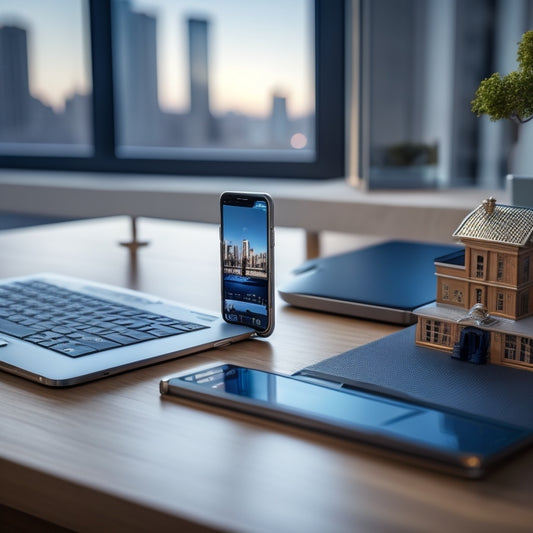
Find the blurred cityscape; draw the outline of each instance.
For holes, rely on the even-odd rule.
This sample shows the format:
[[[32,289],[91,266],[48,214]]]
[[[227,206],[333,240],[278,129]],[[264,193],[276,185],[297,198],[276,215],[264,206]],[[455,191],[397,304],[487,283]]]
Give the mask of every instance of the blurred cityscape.
[[[59,113],[32,95],[30,91],[28,60],[28,29],[13,25],[0,25],[0,143],[46,143],[91,145],[92,141],[90,124],[91,95],[74,94],[65,101],[64,110]]]
[[[314,149],[314,113],[303,117],[289,117],[287,110],[287,95],[276,91],[271,94],[271,111],[268,117],[255,117],[233,110],[214,116],[211,105],[210,36],[211,23],[207,18],[193,17],[187,19],[188,72],[189,110],[180,113],[162,110],[158,96],[157,17],[132,9],[130,0],[120,0],[113,3],[113,53],[115,104],[115,129],[117,145],[123,147],[140,147],[238,149]],[[92,94],[72,94],[65,102],[63,110],[59,111],[47,105],[30,93],[28,42],[31,26],[4,24],[0,24],[0,143],[42,143],[84,145],[92,145]]]
[[[278,3],[277,10],[265,2],[217,2],[146,0],[113,0],[113,66],[116,155],[158,157],[164,155],[185,157],[256,158],[271,149],[278,160],[312,160],[315,150],[314,82],[308,70],[313,49],[309,11],[302,10],[283,16],[296,1]],[[471,112],[470,103],[481,80],[493,72],[508,73],[516,69],[516,50],[521,34],[533,25],[533,0],[458,0],[451,2],[411,0],[364,0],[369,23],[357,28],[364,53],[354,82],[358,99],[351,102],[357,142],[357,174],[372,188],[465,186],[475,184],[490,188],[503,188],[507,174],[530,175],[533,162],[533,127],[516,127],[509,121],[492,122]],[[73,19],[59,16],[74,4],[87,7],[86,0],[63,0],[62,9],[47,10],[45,2],[0,0],[0,140],[2,153],[27,153],[29,143],[67,156],[72,149],[90,153],[93,145],[91,77],[84,54],[88,55],[86,18],[80,17],[58,45],[59,35]],[[291,33],[300,23],[298,37],[272,38],[282,26]],[[258,3],[265,7],[268,20],[256,19]],[[64,62],[60,52],[70,46],[77,51]],[[48,40],[56,27],[57,35],[52,53]],[[300,69],[299,75],[290,79],[290,73]],[[63,84],[59,91],[54,82],[60,79]],[[169,6],[181,6],[170,15]],[[247,18],[238,16],[247,7]],[[73,73],[73,65],[84,74]]]
[[[128,145],[233,148],[310,148],[314,115],[292,120],[287,115],[287,97],[282,94],[272,93],[271,115],[265,119],[249,116],[233,111],[215,117],[211,110],[210,97],[211,93],[210,48],[210,21],[204,18],[191,18],[187,19],[188,43],[188,77],[190,109],[184,114],[161,111],[158,100],[157,52],[156,48],[157,32],[156,18],[149,14],[133,11],[128,1],[116,2],[115,21],[115,37],[117,44],[115,58],[115,70],[118,74],[118,104],[121,118],[120,144]]]

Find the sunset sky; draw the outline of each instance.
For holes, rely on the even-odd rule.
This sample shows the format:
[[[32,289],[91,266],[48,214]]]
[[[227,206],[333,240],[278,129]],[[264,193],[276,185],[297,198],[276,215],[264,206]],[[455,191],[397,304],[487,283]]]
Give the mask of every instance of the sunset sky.
[[[286,96],[289,114],[297,116],[314,110],[313,27],[312,1],[306,0],[131,0],[132,9],[157,17],[158,41],[159,101],[164,110],[187,111],[188,104],[186,19],[190,16],[206,18],[210,21],[211,102],[213,111],[219,113],[231,110],[251,115],[264,116],[270,113],[273,92]],[[87,4],[82,0],[0,0],[0,24],[16,24],[27,28],[29,32],[30,89],[35,96],[57,109],[61,109],[65,98],[76,92],[87,93],[91,87]]]

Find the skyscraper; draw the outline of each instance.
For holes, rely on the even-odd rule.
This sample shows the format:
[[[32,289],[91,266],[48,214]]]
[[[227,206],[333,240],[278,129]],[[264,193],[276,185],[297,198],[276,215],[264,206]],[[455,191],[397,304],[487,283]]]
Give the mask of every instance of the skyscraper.
[[[248,240],[247,239],[243,239],[242,244],[242,259],[247,261],[249,259],[250,251],[250,244]]]
[[[159,143],[159,116],[157,67],[156,24],[156,18],[147,14],[132,11],[129,0],[115,3],[115,15],[114,19],[117,48],[117,52],[114,57],[115,69],[118,74],[117,85],[117,105],[120,111],[120,119],[119,139],[121,144],[130,144],[151,145]]]
[[[208,34],[209,24],[207,20],[190,18],[188,22],[189,52],[190,107],[190,120],[188,137],[193,144],[209,142],[213,137],[213,125],[210,108],[209,93],[209,57]]]
[[[30,118],[30,100],[28,68],[27,31],[18,26],[0,26],[0,134],[7,132],[11,134],[21,132],[28,125]]]
[[[241,269],[241,273],[242,277],[247,275],[247,270],[250,266],[249,256],[250,254],[250,245],[248,240],[244,239],[242,242],[242,246]]]
[[[274,94],[272,101],[271,128],[271,141],[274,146],[280,148],[280,147],[285,148],[289,145],[289,122],[287,112],[287,102],[286,97],[280,94]]]

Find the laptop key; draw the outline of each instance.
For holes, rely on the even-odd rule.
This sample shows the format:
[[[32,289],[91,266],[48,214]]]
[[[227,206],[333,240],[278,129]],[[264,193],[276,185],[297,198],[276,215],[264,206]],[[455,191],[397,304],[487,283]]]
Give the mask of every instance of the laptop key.
[[[36,330],[30,327],[21,325],[3,318],[0,318],[0,332],[9,335],[19,338],[23,338],[30,335],[36,333]]]
[[[22,314],[13,314],[7,317],[6,317],[9,321],[17,323],[19,323],[26,319],[27,317]]]
[[[179,330],[161,325],[156,324],[149,329],[145,330],[146,332],[158,337],[162,337],[176,335],[184,333],[184,330]]]
[[[39,332],[26,338],[27,341],[36,343],[40,343],[44,341],[48,341],[60,339],[63,339],[63,336],[61,334],[50,331],[42,331],[44,332]]]
[[[139,340],[145,340],[157,338],[155,336],[148,333],[131,329],[125,328],[117,332],[121,334],[129,336]]]
[[[118,343],[122,345],[128,345],[137,343],[142,342],[142,339],[138,339],[131,337],[126,336],[128,335],[121,335],[120,333],[111,332],[107,333],[102,333],[101,336],[114,342]]]
[[[113,320],[113,323],[120,326],[124,326],[129,328],[138,329],[142,327],[150,325],[150,322],[141,320],[137,320],[133,318],[122,318],[124,319]]]
[[[177,323],[168,324],[168,326],[173,328],[187,332],[190,331],[194,331],[202,329],[206,329],[204,328],[208,327],[200,324],[184,322],[182,322],[175,324]]]
[[[54,345],[50,349],[71,357],[76,357],[93,353],[97,351],[96,349],[91,347],[74,341],[70,341]]]
[[[95,350],[102,351],[108,349],[115,348],[120,346],[120,344],[101,337],[100,336],[82,333],[76,333],[68,335],[68,337],[80,343],[91,347],[97,349]]]
[[[52,331],[58,333],[62,334],[67,335],[74,332],[75,330],[69,327],[61,325],[62,326],[59,326],[52,328]]]
[[[63,338],[59,338],[51,340],[40,341],[36,343],[40,346],[49,348],[57,344],[63,343],[66,340]],[[67,341],[68,343],[68,339],[66,339]]]

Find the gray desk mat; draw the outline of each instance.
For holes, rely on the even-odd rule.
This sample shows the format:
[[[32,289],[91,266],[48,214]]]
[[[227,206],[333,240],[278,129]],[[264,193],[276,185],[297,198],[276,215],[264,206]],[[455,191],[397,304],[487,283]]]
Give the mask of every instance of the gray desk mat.
[[[377,341],[346,352],[305,368],[295,375],[324,379],[357,387],[363,390],[380,393],[427,404],[446,407],[533,429],[533,372],[494,365],[477,365],[452,359],[448,353],[429,349],[415,345],[415,326],[411,326]]]

